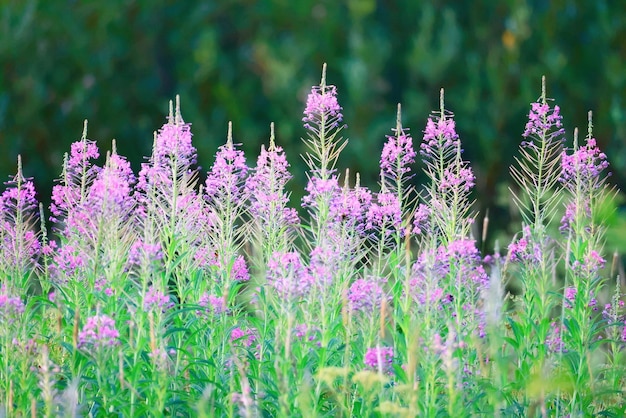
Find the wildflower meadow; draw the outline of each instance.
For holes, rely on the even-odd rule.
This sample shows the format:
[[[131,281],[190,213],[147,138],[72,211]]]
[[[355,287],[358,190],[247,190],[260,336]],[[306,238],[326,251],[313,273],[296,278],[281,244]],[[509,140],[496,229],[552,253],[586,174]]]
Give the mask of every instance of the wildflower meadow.
[[[379,184],[362,184],[358,174],[338,165],[338,156],[350,143],[337,88],[327,83],[324,67],[320,84],[311,88],[302,117],[308,185],[300,202],[290,200],[288,153],[270,125],[269,138],[257,156],[244,156],[229,124],[224,144],[217,149],[213,166],[199,172],[190,123],[183,120],[179,100],[171,104],[166,122],[155,134],[151,154],[136,173],[114,143],[104,152],[84,132],[66,155],[48,208],[39,203],[32,180],[23,172],[20,159],[0,198],[0,416],[335,417],[568,417],[626,415],[626,317],[617,256],[604,250],[606,206],[617,193],[609,181],[609,158],[596,146],[591,113],[580,131],[564,132],[559,106],[547,96],[545,79],[529,112],[511,172],[511,193],[522,220],[512,241],[485,248],[490,217],[475,210],[473,189],[476,180],[442,91],[437,109],[411,130],[404,126],[400,104],[382,149],[371,150],[371,156],[381,155]],[[419,169],[426,175],[424,185],[414,181]]]

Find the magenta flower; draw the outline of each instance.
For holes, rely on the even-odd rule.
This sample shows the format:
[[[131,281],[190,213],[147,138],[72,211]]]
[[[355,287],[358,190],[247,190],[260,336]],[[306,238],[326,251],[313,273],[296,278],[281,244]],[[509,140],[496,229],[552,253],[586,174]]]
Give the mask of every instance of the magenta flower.
[[[192,136],[190,124],[183,123],[182,120],[175,124],[170,121],[162,126],[157,135],[154,150],[154,162],[156,166],[169,166],[175,160],[177,164],[181,165],[185,167],[189,167],[196,163],[196,150],[192,143]]]
[[[334,193],[337,191],[333,186],[333,197],[330,203],[329,212],[331,218],[338,222],[346,222],[357,226],[364,223],[367,212],[372,201],[372,194],[370,190],[365,187],[358,186],[350,189],[346,188],[341,190],[341,193]]]
[[[164,312],[174,306],[174,304],[171,300],[170,296],[150,285],[144,298],[143,307],[144,311],[150,311],[152,310]]]
[[[441,152],[444,154],[449,151],[445,150],[455,149],[460,146],[459,136],[456,132],[455,127],[455,122],[451,114],[444,117],[436,114],[428,119],[426,127],[424,131],[423,141],[420,145],[420,152],[424,157],[432,158]]]
[[[13,297],[9,295],[7,291],[6,284],[3,284],[0,290],[0,318],[1,322],[11,323],[19,317],[25,310],[25,306],[20,297]]]
[[[72,222],[71,213],[82,201],[86,196],[81,194],[88,187],[101,169],[92,162],[99,157],[99,152],[95,142],[84,139],[76,142],[71,145],[71,152],[65,164],[64,171],[64,177],[61,181],[61,184],[55,185],[52,192],[52,201],[50,209],[52,215],[50,219],[54,222],[59,220],[58,218],[63,216],[67,217],[66,222]]]
[[[400,229],[402,222],[402,218],[401,203],[395,194],[382,192],[384,193],[378,193],[376,197],[376,202],[371,204],[366,216],[367,222],[367,229],[380,229],[384,228]]]
[[[511,261],[532,262],[540,261],[543,257],[541,247],[535,240],[534,242],[529,225],[525,225],[522,230],[522,237],[510,244],[508,248],[509,254],[509,258]]]
[[[391,373],[394,355],[393,347],[376,347],[368,349],[365,355],[364,360],[365,365],[372,369],[380,371],[386,373]]]
[[[226,199],[235,203],[239,203],[245,200],[244,193],[245,180],[248,170],[243,151],[238,150],[236,145],[229,140],[226,144],[219,147],[214,164],[212,166],[205,183],[205,194],[208,202],[219,201]]]
[[[231,277],[234,281],[240,282],[244,282],[249,281],[250,277],[247,265],[245,260],[243,256],[239,255],[234,262],[230,273]]]
[[[341,191],[336,176],[333,176],[326,180],[314,176],[310,178],[306,187],[307,194],[302,199],[302,207],[306,208],[308,207],[317,208],[319,199],[327,199],[329,200],[338,195]]]
[[[559,229],[562,234],[568,234],[572,230],[572,226],[575,224],[577,208],[577,203],[573,200],[565,206],[565,212],[561,220]],[[585,199],[583,202],[584,207],[582,209],[584,215],[586,219],[590,219],[592,215],[591,210],[588,199]]]
[[[549,134],[551,136],[556,136],[564,133],[561,120],[560,109],[558,105],[552,108],[546,103],[539,101],[531,104],[531,109],[528,116],[528,119],[523,136],[526,137],[533,135],[538,136],[547,136],[549,131],[555,128],[559,128],[557,130]]]
[[[250,200],[250,212],[252,216],[267,220],[271,219],[276,225],[289,226],[299,224],[299,219],[297,213],[294,209],[286,207],[289,200],[285,188],[287,183],[292,177],[288,171],[289,165],[282,148],[275,145],[272,141],[268,150],[262,146],[255,170],[246,180],[245,188]]]
[[[307,324],[299,324],[294,327],[294,334],[297,338],[301,339],[305,337],[307,333],[308,329],[308,328]]]
[[[112,288],[107,286],[109,284],[108,283],[105,277],[101,277],[97,279],[96,279],[94,283],[94,290],[97,292],[103,292],[106,296],[111,297],[114,293],[114,292]]]
[[[430,220],[431,212],[429,206],[424,204],[419,204],[416,211],[414,215],[413,226],[412,232],[417,235],[420,235],[425,233],[429,230],[430,226]]]
[[[137,185],[139,190],[146,192],[152,188],[169,187],[173,181],[173,176],[177,176],[183,173],[187,173],[196,161],[196,150],[192,144],[192,136],[190,124],[186,124],[181,121],[175,122],[171,120],[160,128],[156,136],[151,157],[149,163],[143,163],[140,171]]]
[[[613,304],[609,303],[604,306],[604,310],[602,312],[602,317],[610,323],[612,323],[620,321],[620,317],[618,312],[624,308],[626,304],[623,300],[618,300],[616,307]]]
[[[38,234],[34,232],[34,221],[38,213],[38,204],[34,187],[32,181],[23,177],[21,170],[21,162],[18,160],[18,171],[15,177],[10,181],[5,183],[8,187],[0,196],[0,235],[1,239],[0,256],[0,269],[9,269],[15,277],[23,277],[27,275],[30,268],[35,265],[41,248]],[[10,274],[6,270],[3,274]]]
[[[443,177],[439,186],[443,190],[455,190],[462,189],[468,193],[473,187],[475,183],[475,177],[471,168],[469,167],[462,167],[456,168],[446,168],[444,171]]]
[[[19,211],[25,213],[34,212],[32,211],[38,210],[38,203],[34,186],[33,181],[22,177],[18,179],[17,176],[12,180],[5,183],[8,187],[2,194],[0,197],[0,206],[4,215],[7,216],[6,211]]]
[[[349,288],[347,297],[351,311],[356,312],[361,312],[366,315],[370,315],[375,311],[380,309],[384,295],[384,291],[377,280],[373,280],[357,279]]]
[[[115,321],[106,315],[96,315],[88,318],[86,323],[82,329],[78,336],[78,346],[81,348],[98,348],[114,346],[119,344],[119,333],[115,327]]]
[[[206,311],[211,313],[217,315],[221,314],[227,311],[225,298],[214,295],[210,295],[206,292],[199,298],[198,305],[206,309]],[[199,311],[198,314],[202,314]]]
[[[67,164],[68,171],[78,174],[86,167],[86,161],[97,159],[99,156],[99,151],[97,146],[94,141],[84,140],[71,143],[71,150]]]
[[[86,267],[87,257],[84,251],[70,244],[66,244],[59,248],[53,258],[53,263],[50,267],[52,276],[58,284],[66,284],[69,278],[79,278],[83,276],[79,273]]]
[[[304,127],[318,134],[323,125],[332,128],[338,127],[343,118],[341,111],[342,109],[337,100],[337,90],[335,85],[329,85],[325,86],[313,86],[307,100],[302,121],[305,122]]]
[[[135,182],[135,176],[128,161],[124,157],[114,154],[109,157],[107,164],[97,174],[88,192],[86,203],[87,209],[91,216],[103,216],[109,219],[116,217],[122,220],[128,219],[135,205],[135,201],[132,195],[132,186]]]
[[[556,353],[562,352],[566,352],[565,344],[561,337],[562,329],[557,322],[552,322],[551,327],[546,338],[545,344],[549,351]]]
[[[572,263],[572,269],[576,272],[580,274],[594,274],[605,266],[606,260],[600,256],[598,252],[592,249],[589,253],[584,256],[583,260],[577,260]]]
[[[194,255],[194,261],[196,265],[200,268],[205,269],[210,269],[214,267],[219,267],[220,264],[218,260],[217,254],[214,248],[206,246],[196,248]]]
[[[143,263],[149,264],[153,262],[161,260],[163,256],[162,248],[160,243],[151,244],[143,242],[142,240],[136,240],[131,247],[129,252],[128,263],[129,267],[134,265],[139,266],[145,264]]]
[[[442,245],[435,250],[422,253],[412,267],[412,272],[410,282],[410,294],[419,305],[434,304],[440,309],[454,300],[454,296],[444,290],[447,284],[454,284],[462,289],[465,296],[470,302],[474,304],[476,296],[488,286],[489,279],[482,265],[482,258],[477,248],[474,240],[466,239],[461,239],[449,243],[448,246]]]
[[[280,297],[292,301],[302,297],[307,294],[312,284],[312,278],[302,264],[298,252],[275,252],[272,256],[268,263],[267,270],[267,283],[274,288]]]
[[[390,135],[386,138],[388,139],[383,148],[380,161],[380,167],[383,173],[388,177],[392,179],[409,179],[404,176],[411,171],[410,165],[414,163],[417,154],[414,150],[412,137],[404,132],[404,130],[400,130],[396,135]]]
[[[246,347],[250,347],[256,339],[256,337],[251,329],[243,329],[238,327],[231,330],[230,341],[232,342],[241,344]]]
[[[585,146],[579,148],[569,155],[564,151],[562,155],[562,169],[561,182],[566,182],[575,180],[576,178],[580,178],[583,184],[591,182],[593,185],[601,174],[609,165],[606,159],[606,155],[597,147],[595,138],[588,138]]]
[[[566,308],[572,308],[577,294],[577,289],[574,287],[569,287],[565,289],[564,294],[565,300],[564,304]]]

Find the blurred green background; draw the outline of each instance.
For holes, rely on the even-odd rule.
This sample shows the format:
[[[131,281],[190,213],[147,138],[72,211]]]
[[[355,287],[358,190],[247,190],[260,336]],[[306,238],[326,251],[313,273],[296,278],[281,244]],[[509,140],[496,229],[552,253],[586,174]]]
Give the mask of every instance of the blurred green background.
[[[438,108],[439,88],[446,88],[446,107],[454,112],[467,156],[477,174],[477,209],[483,214],[488,207],[496,230],[516,231],[520,225],[510,214],[507,186],[509,165],[520,141],[530,103],[540,95],[541,75],[547,76],[548,95],[561,106],[569,142],[577,125],[585,135],[588,110],[594,111],[594,133],[613,166],[611,182],[626,191],[626,13],[623,1],[511,0],[442,1],[438,0],[351,0],[347,1],[279,0],[182,1],[160,0],[63,1],[0,0],[0,159],[0,176],[6,178],[15,171],[17,154],[22,154],[25,174],[34,178],[42,200],[47,203],[54,180],[60,173],[63,153],[80,137],[84,118],[89,120],[89,137],[105,150],[115,137],[120,153],[129,157],[136,169],[150,151],[153,133],[165,120],[169,100],[180,94],[184,119],[191,123],[200,164],[205,171],[211,165],[216,148],[225,141],[228,120],[233,121],[235,142],[241,142],[252,165],[261,144],[267,142],[270,121],[276,122],[277,142],[284,146],[292,164],[294,198],[305,184],[301,138],[305,134],[301,124],[302,110],[310,86],[318,83],[323,61],[328,63],[328,83],[337,85],[350,140],[339,166],[361,172],[364,184],[376,187],[378,157],[386,135],[395,124],[396,103],[403,103],[403,124],[411,128],[417,147],[430,110]],[[609,244],[626,250],[624,216],[613,216]]]

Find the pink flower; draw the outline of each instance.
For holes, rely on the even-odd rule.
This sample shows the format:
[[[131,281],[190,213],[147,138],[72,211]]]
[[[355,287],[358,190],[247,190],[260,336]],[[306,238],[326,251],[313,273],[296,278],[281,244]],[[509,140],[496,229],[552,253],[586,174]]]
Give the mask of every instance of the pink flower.
[[[409,166],[415,162],[416,153],[414,150],[412,137],[401,130],[394,135],[387,136],[388,139],[383,148],[380,161],[380,167],[384,174],[393,179],[399,179],[411,171]]]
[[[375,370],[387,373],[391,373],[394,354],[393,347],[375,347],[368,349],[365,355],[364,360],[365,365]]]
[[[246,347],[250,347],[256,339],[256,337],[251,329],[244,329],[237,327],[231,331],[230,340],[231,342],[240,343]]]
[[[115,346],[119,344],[119,333],[115,327],[115,321],[106,315],[97,315],[88,318],[86,323],[82,329],[78,336],[79,343],[77,344],[82,348],[95,348]]]
[[[219,315],[227,311],[226,306],[226,301],[224,297],[220,297],[215,295],[210,295],[207,293],[205,293],[199,298],[198,305],[207,309],[205,310],[215,315]],[[203,312],[198,312],[196,313],[200,314]]]
[[[384,295],[384,291],[383,289],[376,280],[357,279],[350,287],[348,291],[348,298],[350,309],[353,311],[360,311],[367,315],[371,315],[376,310],[380,308]]]
[[[560,110],[559,106],[550,107],[547,103],[536,102],[531,104],[531,109],[528,116],[528,119],[523,136],[526,137],[533,135],[537,135],[542,136],[547,134],[552,128],[559,128],[550,135],[554,136],[562,134],[564,131],[562,128]]]
[[[300,255],[296,252],[275,252],[268,262],[267,271],[267,283],[274,288],[280,297],[292,301],[297,299],[307,294],[312,284],[312,279],[306,268],[301,264]]]
[[[225,199],[238,203],[245,200],[245,179],[249,169],[246,164],[245,157],[243,151],[237,149],[237,145],[229,141],[224,145],[220,146],[216,155],[216,159],[209,172],[205,184],[205,196],[209,202],[218,201]]]
[[[239,255],[235,260],[232,267],[231,272],[231,276],[234,281],[243,282],[249,281],[250,277],[247,265],[245,260],[243,256]]]
[[[313,86],[307,100],[302,121],[305,122],[304,127],[318,133],[322,123],[329,127],[334,128],[338,127],[343,118],[341,111],[342,109],[337,100],[337,90],[335,85],[328,85],[324,87],[320,86]]]

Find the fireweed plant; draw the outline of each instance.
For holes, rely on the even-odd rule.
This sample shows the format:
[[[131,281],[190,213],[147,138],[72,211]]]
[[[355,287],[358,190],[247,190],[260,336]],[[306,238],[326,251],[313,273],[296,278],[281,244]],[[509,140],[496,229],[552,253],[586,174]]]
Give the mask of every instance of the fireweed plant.
[[[135,174],[115,145],[106,153],[87,137],[87,125],[66,156],[48,210],[39,206],[32,181],[23,175],[21,161],[0,197],[0,415],[5,416],[385,416],[624,416],[626,412],[626,323],[620,279],[607,271],[603,243],[603,209],[614,193],[607,181],[608,161],[594,139],[590,114],[586,138],[580,142],[576,130],[571,144],[563,128],[559,108],[546,95],[544,82],[540,98],[531,107],[512,174],[514,198],[523,221],[507,250],[482,255],[471,232],[478,214],[473,209],[474,172],[465,160],[453,113],[446,109],[442,90],[439,108],[428,117],[418,141],[402,123],[401,107],[381,150],[379,183],[373,191],[361,183],[359,175],[338,171],[338,156],[348,143],[337,88],[326,83],[325,66],[320,85],[312,87],[302,116],[308,183],[301,204],[303,217],[290,204],[288,159],[271,125],[269,138],[252,167],[235,140],[231,124],[203,184],[200,180],[190,123],[184,122],[177,99],[165,123],[154,135],[152,154]],[[419,186],[411,179],[420,168],[428,180]]]

